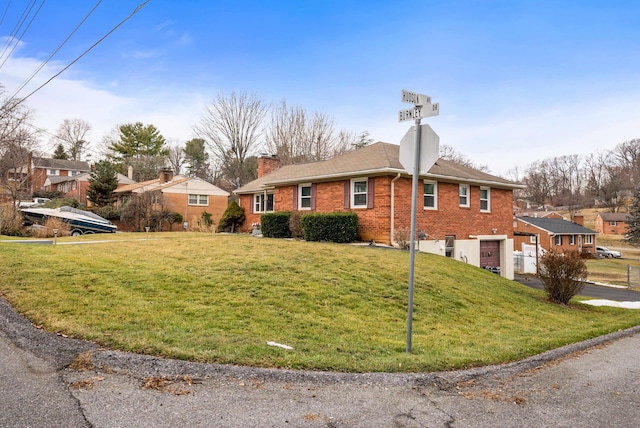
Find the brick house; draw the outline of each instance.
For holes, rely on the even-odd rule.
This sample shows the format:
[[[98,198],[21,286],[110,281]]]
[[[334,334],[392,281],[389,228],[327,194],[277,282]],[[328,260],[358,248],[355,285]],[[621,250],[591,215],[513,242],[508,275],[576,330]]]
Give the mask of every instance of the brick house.
[[[262,213],[277,211],[322,212],[350,211],[358,214],[360,239],[387,244],[396,244],[403,239],[409,241],[412,179],[399,162],[399,145],[379,142],[325,161],[279,167],[279,163],[275,157],[261,157],[258,161],[258,178],[235,191],[239,198],[239,203],[245,210],[244,230],[249,230],[252,223],[260,222]],[[513,278],[513,211],[513,189],[522,188],[519,184],[440,158],[429,171],[421,177],[417,218],[417,228],[423,236],[419,243],[420,251],[435,253],[479,266],[498,268],[503,276]]]
[[[515,233],[514,242],[514,248],[519,251],[522,247],[522,244],[535,244],[537,239],[539,247],[547,251],[553,250],[562,252],[569,251],[575,251],[595,254],[596,238],[597,232],[587,228],[582,225],[583,216],[574,216],[574,222],[567,221],[563,219],[553,218],[527,217],[522,217],[516,217],[514,221],[514,229]]]
[[[628,232],[629,226],[628,213],[618,213],[605,212],[601,213],[598,213],[595,219],[595,223],[594,227],[596,232],[607,235],[623,235]]]
[[[123,186],[113,191],[117,198],[116,206],[120,208],[132,194],[138,194],[149,193],[155,202],[153,208],[160,210],[166,210],[179,213],[183,216],[184,222],[191,222],[200,218],[204,212],[211,214],[211,218],[216,225],[227,207],[229,193],[208,182],[198,178],[192,178],[179,175],[174,176],[172,170],[161,170],[158,179]]]
[[[90,167],[88,163],[84,161],[53,159],[30,156],[27,168],[28,179],[27,180],[27,189],[29,193],[47,190],[44,183],[49,179],[57,180],[57,178],[74,177],[84,173],[90,172]]]
[[[44,184],[44,190],[50,191],[48,190],[63,192],[65,198],[71,198],[75,199],[80,203],[89,206],[90,204],[87,198],[87,191],[89,184],[90,173],[83,173],[75,176],[48,176]],[[134,180],[122,174],[118,173],[117,176],[118,186],[117,188],[136,183]]]

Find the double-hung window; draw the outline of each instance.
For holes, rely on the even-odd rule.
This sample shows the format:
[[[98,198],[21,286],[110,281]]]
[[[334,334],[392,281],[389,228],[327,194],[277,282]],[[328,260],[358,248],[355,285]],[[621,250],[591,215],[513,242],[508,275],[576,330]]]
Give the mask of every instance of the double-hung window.
[[[254,207],[253,212],[258,213],[265,212],[269,212],[273,211],[274,207],[273,197],[273,193],[269,193],[265,194],[264,193],[254,194]]]
[[[367,190],[368,182],[367,178],[363,178],[359,179],[351,179],[351,208],[367,208]]]
[[[555,245],[559,246],[562,245],[562,235],[555,235],[554,241]]]
[[[569,235],[569,244],[571,245],[575,245],[576,237],[575,235]]]
[[[480,187],[480,211],[483,212],[490,212],[490,188],[486,187]]]
[[[208,200],[208,195],[189,194],[188,199],[188,204],[190,205],[203,206],[207,206],[209,205]]]
[[[424,195],[424,209],[437,210],[437,182],[433,181],[424,181],[423,185]]]
[[[311,198],[312,200],[311,184],[301,184],[298,188],[298,209],[303,210],[311,210]]]
[[[469,185],[464,184],[460,184],[459,187],[459,206],[462,207],[469,207],[470,205],[469,197],[470,189]]]
[[[584,244],[593,244],[593,235],[584,235],[584,239],[583,240]]]

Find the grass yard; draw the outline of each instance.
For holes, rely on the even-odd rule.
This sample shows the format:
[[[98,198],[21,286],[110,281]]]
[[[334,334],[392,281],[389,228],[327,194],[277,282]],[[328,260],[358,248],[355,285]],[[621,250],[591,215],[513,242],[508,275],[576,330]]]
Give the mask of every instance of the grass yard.
[[[413,335],[413,354],[405,354],[408,252],[381,248],[254,238],[249,236],[178,233],[134,234],[117,234],[58,238],[59,244],[71,241],[110,240],[114,242],[73,245],[32,245],[0,243],[0,291],[19,312],[44,329],[95,342],[115,349],[196,361],[271,367],[352,372],[398,372],[448,370],[516,360],[563,345],[640,324],[640,311],[574,304],[564,307],[547,302],[543,293],[466,264],[430,254],[416,254]],[[267,340],[289,345],[293,350],[267,346]]]

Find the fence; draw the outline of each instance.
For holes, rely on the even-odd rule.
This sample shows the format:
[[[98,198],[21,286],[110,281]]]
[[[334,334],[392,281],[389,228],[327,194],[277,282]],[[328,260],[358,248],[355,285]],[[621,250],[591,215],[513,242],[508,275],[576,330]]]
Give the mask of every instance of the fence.
[[[635,266],[627,265],[627,287],[640,287],[640,268],[639,266]]]

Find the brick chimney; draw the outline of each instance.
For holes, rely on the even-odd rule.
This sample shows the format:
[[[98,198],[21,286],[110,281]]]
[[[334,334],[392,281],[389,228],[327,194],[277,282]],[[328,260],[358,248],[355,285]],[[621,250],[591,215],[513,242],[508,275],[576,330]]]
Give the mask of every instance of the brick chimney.
[[[575,214],[573,218],[573,222],[576,224],[583,226],[584,224],[584,216],[581,214]]]
[[[263,155],[258,158],[258,178],[259,178],[273,171],[277,170],[280,166],[280,162],[276,155]]]
[[[160,170],[159,179],[159,183],[162,184],[166,183],[172,180],[173,178],[173,170],[170,168],[164,168]]]

